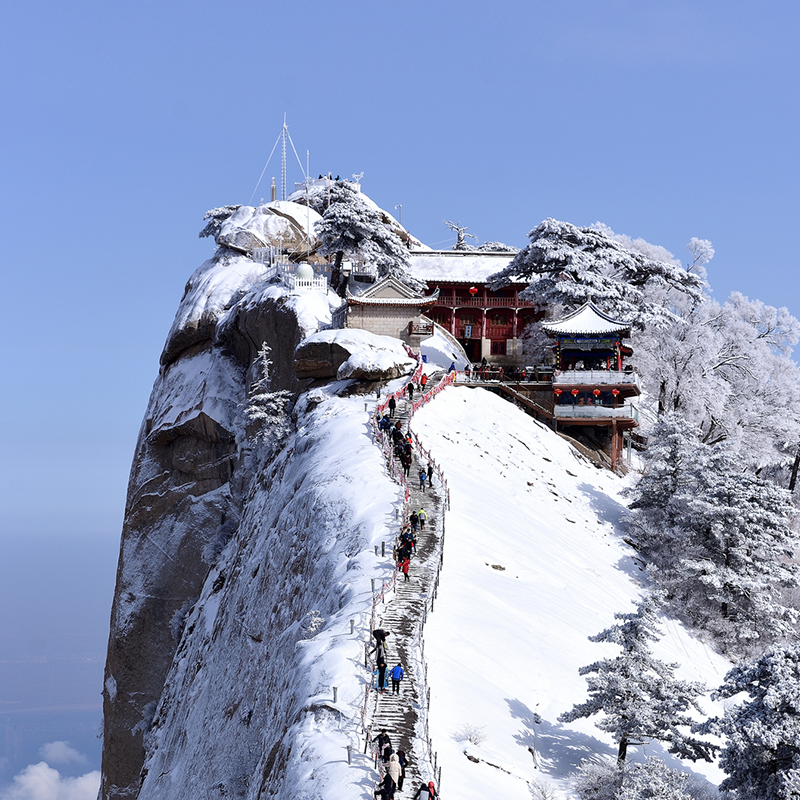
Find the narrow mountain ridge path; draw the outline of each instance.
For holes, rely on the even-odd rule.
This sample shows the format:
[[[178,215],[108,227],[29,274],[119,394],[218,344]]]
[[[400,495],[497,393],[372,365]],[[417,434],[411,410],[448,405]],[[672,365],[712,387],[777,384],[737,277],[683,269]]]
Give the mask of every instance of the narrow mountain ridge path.
[[[440,563],[442,540],[440,526],[442,515],[442,500],[435,480],[422,492],[417,475],[428,465],[421,462],[415,449],[408,481],[410,494],[408,508],[410,514],[424,508],[428,518],[424,529],[418,530],[416,554],[411,558],[408,581],[398,572],[395,595],[387,603],[379,619],[379,627],[391,633],[386,642],[387,674],[398,662],[406,672],[398,695],[391,694],[391,683],[387,676],[388,690],[376,697],[370,733],[373,738],[385,729],[391,739],[394,752],[403,749],[409,760],[402,795],[412,796],[421,782],[431,781],[428,744],[425,739],[422,715],[427,710],[427,697],[420,695],[425,682],[422,672],[421,632]],[[410,403],[405,399],[398,406],[393,422],[401,421],[403,430],[408,431]]]

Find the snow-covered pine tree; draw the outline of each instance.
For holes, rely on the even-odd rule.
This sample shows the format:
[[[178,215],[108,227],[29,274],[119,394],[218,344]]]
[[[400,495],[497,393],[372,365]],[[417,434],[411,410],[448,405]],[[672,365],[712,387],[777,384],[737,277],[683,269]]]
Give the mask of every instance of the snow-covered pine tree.
[[[648,436],[648,448],[641,454],[644,466],[642,477],[624,493],[633,499],[628,507],[633,511],[627,516],[628,532],[632,542],[645,560],[658,568],[672,568],[684,553],[683,544],[687,534],[683,527],[685,521],[685,495],[693,490],[697,470],[701,469],[708,449],[700,440],[700,431],[678,414],[670,413],[660,418]]]
[[[798,800],[800,796],[800,645],[793,644],[789,646],[771,648],[756,661],[738,665],[726,675],[724,683],[715,694],[714,698],[734,698],[744,691],[750,698],[728,708],[723,718],[715,717],[695,727],[698,732],[714,734],[726,737],[726,744],[721,753],[719,763],[728,776],[719,787],[724,791],[733,793],[738,800]]]
[[[365,202],[356,188],[347,182],[337,181],[330,188],[331,201],[324,213],[322,220],[316,223],[315,232],[320,243],[318,252],[322,255],[335,257],[331,286],[343,297],[346,289],[341,274],[341,266],[345,257],[352,258],[360,257],[376,265],[378,279],[391,275],[415,290],[423,290],[424,284],[411,276],[408,271],[409,263],[408,250],[382,219],[380,213]]]
[[[794,513],[788,492],[744,469],[740,458],[727,447],[702,444],[699,430],[685,421],[679,414],[668,414],[656,425],[644,457],[646,467],[642,478],[627,492],[632,498],[628,520],[631,539],[647,563],[653,582],[665,593],[673,613],[692,625],[711,632],[726,650],[739,652],[756,642],[760,648],[789,634],[799,614],[784,603],[784,590],[798,585],[798,568],[794,559],[798,544],[789,524]]]
[[[607,313],[629,322],[638,328],[668,325],[676,320],[676,314],[661,302],[650,301],[646,295],[657,287],[677,291],[699,299],[703,296],[704,279],[700,276],[687,271],[677,264],[655,259],[627,248],[598,228],[581,228],[565,222],[548,218],[529,233],[530,244],[518,253],[508,267],[490,277],[492,289],[498,289],[514,281],[525,280],[531,282],[521,296],[536,299],[546,304],[559,303],[571,310],[591,299]]]
[[[252,383],[245,411],[250,426],[254,429],[253,438],[257,441],[266,442],[272,450],[278,448],[290,431],[289,408],[293,400],[293,392],[286,390],[270,391],[270,370],[272,363],[269,357],[271,350],[264,342],[254,363],[254,367],[257,377]]]
[[[237,205],[228,205],[212,209],[206,212],[204,219],[207,223],[203,230],[199,234],[199,238],[210,237],[216,238],[219,233],[224,221],[240,208],[241,204]]]
[[[625,760],[628,746],[654,740],[669,743],[669,752],[685,758],[710,760],[715,747],[683,732],[679,728],[689,728],[694,723],[687,712],[690,707],[699,710],[696,700],[706,690],[702,684],[678,680],[673,675],[678,664],[668,664],[656,659],[648,645],[662,636],[656,620],[661,598],[652,594],[640,602],[635,613],[614,615],[621,622],[588,639],[594,642],[608,642],[619,646],[623,650],[619,656],[602,660],[581,668],[578,673],[587,677],[589,700],[558,716],[559,721],[568,722],[600,713],[604,716],[596,723],[597,727],[612,734],[618,744],[618,763]]]
[[[714,633],[727,649],[741,651],[757,640],[769,642],[793,633],[798,617],[798,610],[782,605],[782,589],[798,585],[797,543],[788,523],[794,512],[788,491],[743,470],[738,458],[723,447],[710,448],[704,463],[695,465],[691,483],[679,495],[676,505],[683,507],[683,518],[675,521],[687,534],[681,545],[681,557],[673,570],[663,570],[657,582],[671,594],[673,605],[694,624]]]
[[[517,253],[519,252],[520,248],[497,241],[488,241],[476,247],[477,252],[494,252]]]

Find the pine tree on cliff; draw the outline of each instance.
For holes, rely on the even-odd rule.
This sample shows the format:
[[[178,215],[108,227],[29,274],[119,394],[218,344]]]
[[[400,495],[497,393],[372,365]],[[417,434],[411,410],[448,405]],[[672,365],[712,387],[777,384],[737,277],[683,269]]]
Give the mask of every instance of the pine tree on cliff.
[[[594,642],[608,642],[622,647],[622,653],[615,658],[607,658],[581,668],[578,673],[588,676],[589,700],[558,716],[559,721],[567,722],[601,713],[605,716],[595,724],[598,728],[611,733],[619,744],[618,762],[625,761],[628,746],[654,740],[669,743],[669,752],[685,758],[710,760],[714,746],[684,734],[678,728],[689,728],[694,722],[687,713],[690,707],[697,709],[696,698],[706,690],[702,684],[678,680],[673,676],[677,664],[667,664],[653,657],[648,642],[657,641],[661,636],[656,617],[661,598],[651,595],[640,603],[635,613],[614,615],[621,622],[588,639]]]
[[[253,381],[245,410],[248,421],[255,430],[253,437],[257,441],[264,441],[273,448],[277,448],[289,433],[291,429],[288,411],[293,399],[293,393],[287,390],[269,391],[271,362],[269,356],[271,349],[264,343],[256,358],[254,365],[258,378]]]
[[[215,239],[218,235],[225,220],[242,207],[240,203],[239,205],[228,205],[212,209],[206,212],[203,219],[207,221],[205,228],[199,234],[199,238],[211,237]]]
[[[323,216],[322,220],[316,223],[315,232],[320,243],[318,251],[321,255],[335,257],[331,285],[340,296],[344,296],[346,287],[342,277],[341,264],[345,258],[351,259],[360,258],[376,266],[378,279],[392,275],[414,290],[423,290],[424,285],[408,273],[409,261],[407,248],[385,223],[379,212],[364,201],[358,191],[347,182],[337,181],[331,187],[331,201]]]
[[[656,259],[629,249],[600,229],[575,226],[569,223],[547,218],[529,233],[530,244],[518,253],[506,268],[490,277],[491,289],[498,289],[515,281],[526,280],[530,283],[521,296],[539,301],[546,305],[559,304],[574,309],[591,300],[608,313],[641,328],[666,325],[675,322],[676,316],[663,302],[653,301],[647,296],[664,289],[676,290],[698,300],[702,298],[705,283],[702,277],[676,264]]]

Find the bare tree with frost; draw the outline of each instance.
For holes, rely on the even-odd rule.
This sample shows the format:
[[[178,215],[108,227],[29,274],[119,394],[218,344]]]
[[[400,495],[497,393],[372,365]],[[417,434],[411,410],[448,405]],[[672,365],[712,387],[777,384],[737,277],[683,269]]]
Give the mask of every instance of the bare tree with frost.
[[[739,453],[753,469],[759,469],[773,463],[791,460],[800,436],[800,371],[792,356],[792,348],[797,343],[800,324],[785,308],[777,309],[734,292],[722,306],[710,299],[684,310],[680,323],[663,330],[650,329],[637,336],[637,361],[660,415],[676,411],[699,428],[702,441],[709,444],[725,442]]]
[[[728,776],[719,787],[725,792],[730,792],[738,800],[797,800],[800,796],[800,644],[771,648],[756,661],[738,665],[727,674],[723,684],[713,697],[738,700],[726,710],[724,717],[715,717],[696,727],[697,731],[726,737],[726,744],[721,753],[719,764]],[[739,699],[744,692],[750,699]]]
[[[474,246],[470,245],[466,242],[466,238],[471,238],[477,241],[477,237],[475,235],[467,233],[467,226],[462,226],[460,222],[456,223],[449,220],[443,220],[443,224],[451,230],[455,232],[457,237],[457,241],[453,246],[452,250],[475,250]]]
[[[678,680],[673,675],[678,664],[668,664],[655,658],[648,643],[659,640],[661,633],[657,621],[659,598],[651,594],[639,604],[635,613],[614,614],[619,623],[588,639],[594,642],[606,642],[617,645],[623,650],[616,658],[607,658],[581,668],[579,672],[587,677],[589,699],[559,716],[559,721],[568,722],[597,714],[604,715],[596,724],[598,728],[610,733],[619,744],[618,762],[624,762],[630,745],[639,745],[652,740],[668,743],[670,752],[684,758],[710,760],[715,747],[680,730],[689,729],[693,722],[688,712],[691,707],[699,710],[696,700],[706,690],[702,684]]]
[[[278,448],[291,430],[289,411],[293,398],[292,392],[288,390],[270,391],[270,371],[272,362],[269,356],[271,349],[264,342],[254,364],[258,377],[253,381],[245,410],[248,422],[254,431],[253,437],[257,441],[265,442],[273,448]]]

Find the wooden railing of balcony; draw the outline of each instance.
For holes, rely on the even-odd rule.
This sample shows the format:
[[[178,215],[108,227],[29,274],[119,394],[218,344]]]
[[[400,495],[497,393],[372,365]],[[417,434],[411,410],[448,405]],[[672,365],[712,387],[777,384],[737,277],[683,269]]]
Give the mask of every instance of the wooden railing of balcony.
[[[463,297],[452,295],[440,295],[436,304],[451,307],[467,306],[472,307],[493,308],[500,307],[511,308],[532,307],[537,304],[530,301],[512,297]]]
[[[513,329],[511,325],[495,326],[497,325],[486,325],[486,338],[491,339],[509,339],[513,338]]]

